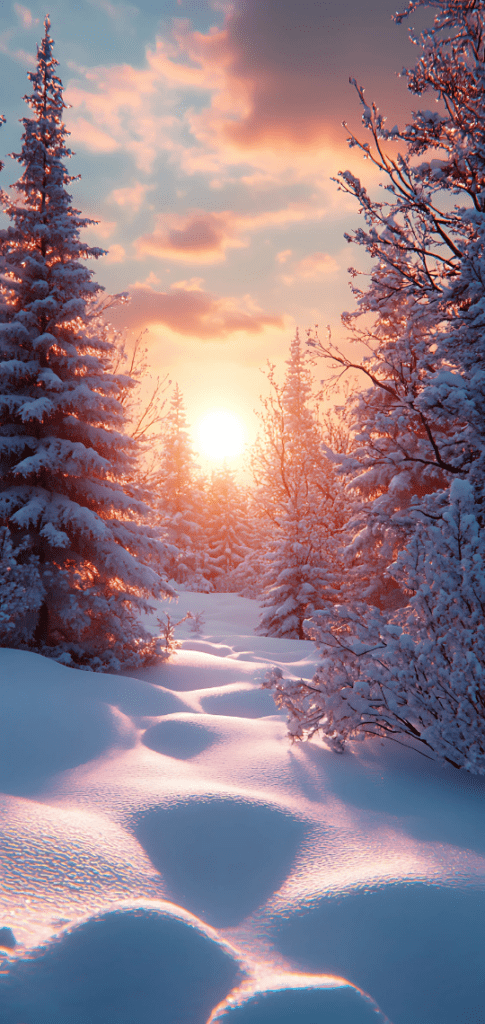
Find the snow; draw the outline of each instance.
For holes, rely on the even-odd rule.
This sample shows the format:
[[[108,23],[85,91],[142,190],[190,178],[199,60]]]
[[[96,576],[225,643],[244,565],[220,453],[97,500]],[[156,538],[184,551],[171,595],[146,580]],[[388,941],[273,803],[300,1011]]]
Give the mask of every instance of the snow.
[[[183,647],[166,663],[139,671],[136,678],[78,671],[28,652],[0,649],[1,713],[0,785],[2,796],[0,859],[0,1024],[271,1024],[458,1024],[481,1019],[485,1002],[485,864],[484,779],[441,766],[410,749],[377,739],[351,744],[344,754],[333,753],[322,742],[289,745],[284,718],[260,684],[268,667],[278,666],[287,678],[312,678],[318,656],[311,642],[255,636],[260,610],[256,602],[233,595],[181,592],[176,605],[162,605],[176,622],[188,612],[202,615],[201,633],[192,632],[193,618],[176,628]]]

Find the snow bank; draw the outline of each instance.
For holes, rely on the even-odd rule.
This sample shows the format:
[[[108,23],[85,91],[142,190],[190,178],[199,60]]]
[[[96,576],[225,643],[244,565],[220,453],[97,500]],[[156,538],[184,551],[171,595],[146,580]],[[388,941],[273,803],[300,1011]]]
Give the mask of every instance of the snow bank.
[[[205,614],[202,634],[191,633],[189,620],[178,629],[183,647],[170,661],[131,678],[79,672],[25,652],[0,650],[1,713],[0,942],[13,931],[17,945],[0,947],[0,1024],[240,1024],[385,1024],[452,1024],[483,1015],[485,984],[482,953],[485,942],[485,863],[484,780],[438,766],[412,750],[379,742],[359,743],[340,756],[319,745],[289,745],[284,720],[260,684],[269,663],[280,665],[287,676],[311,678],[316,656],[310,643],[254,636],[258,605],[234,595],[182,593],[174,620],[189,610]]]

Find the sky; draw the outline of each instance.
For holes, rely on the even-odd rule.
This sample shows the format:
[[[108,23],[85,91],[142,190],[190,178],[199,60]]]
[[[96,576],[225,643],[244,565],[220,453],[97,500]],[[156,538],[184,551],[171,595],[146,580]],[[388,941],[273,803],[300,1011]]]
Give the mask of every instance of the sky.
[[[67,104],[66,121],[74,154],[68,169],[82,178],[71,186],[75,205],[99,223],[86,231],[86,240],[109,251],[93,267],[97,281],[111,293],[130,292],[131,301],[112,316],[131,342],[145,327],[153,375],[168,373],[183,391],[189,421],[195,428],[203,415],[221,407],[241,418],[251,440],[258,424],[253,414],[266,383],[261,371],[270,360],[283,372],[294,330],[329,324],[338,339],[341,312],[352,307],[347,267],[359,264],[359,255],[343,238],[359,222],[355,203],[330,179],[347,167],[372,185],[373,172],[347,144],[342,120],[361,130],[359,101],[348,79],[353,75],[393,124],[404,122],[413,103],[399,72],[416,61],[418,52],[408,39],[409,24],[394,24],[395,0],[221,0],[141,0],[136,4],[103,0],[50,0],[51,31]],[[20,118],[28,114],[21,97],[30,89],[25,74],[33,68],[46,10],[41,2],[27,5],[0,0],[0,61],[1,109],[8,118],[0,133],[0,156],[20,150]],[[5,189],[18,177],[18,167],[7,158],[0,182]]]

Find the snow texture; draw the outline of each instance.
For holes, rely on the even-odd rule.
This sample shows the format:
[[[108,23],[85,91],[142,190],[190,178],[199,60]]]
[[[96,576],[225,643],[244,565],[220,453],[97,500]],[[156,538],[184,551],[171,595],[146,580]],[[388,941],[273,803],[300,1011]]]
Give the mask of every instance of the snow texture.
[[[261,681],[271,665],[293,679],[312,678],[318,655],[311,642],[255,636],[260,609],[256,602],[229,594],[180,593],[176,615],[202,613],[205,631],[194,638],[188,619],[177,629],[182,645],[170,661],[138,671],[138,677],[86,673],[23,651],[1,649],[1,785],[0,1024],[321,1024],[454,1024],[482,1019],[485,1002],[485,831],[483,808],[485,780],[430,761],[413,750],[376,739],[352,743],[341,756],[317,742],[289,746],[284,720]]]

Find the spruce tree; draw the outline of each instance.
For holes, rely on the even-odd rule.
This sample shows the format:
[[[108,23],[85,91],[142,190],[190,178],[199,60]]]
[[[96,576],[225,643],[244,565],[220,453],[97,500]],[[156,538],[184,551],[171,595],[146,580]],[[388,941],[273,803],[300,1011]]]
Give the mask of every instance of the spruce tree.
[[[203,482],[197,464],[188,426],[183,396],[179,386],[175,384],[168,411],[162,427],[158,464],[154,477],[154,484],[161,528],[170,546],[170,553],[164,567],[171,579],[190,588],[203,591],[212,589],[204,574],[204,546],[202,522],[204,518],[205,499]]]
[[[206,502],[207,508],[204,529],[206,540],[206,563],[205,574],[210,580],[217,592],[231,592],[239,589],[240,577],[237,571],[250,552],[250,529],[247,512],[248,504],[248,494],[237,484],[233,473],[227,465],[223,464],[221,468],[212,472],[208,485]]]
[[[63,162],[72,154],[67,147],[62,84],[57,74],[47,17],[43,40],[38,48],[36,70],[29,74],[33,92],[25,98],[33,114],[23,119],[22,149],[15,157],[24,171],[14,187],[17,201],[2,196],[9,225],[0,235],[2,262],[0,326],[0,524],[12,574],[16,570],[17,588],[12,599],[10,622],[18,617],[18,591],[25,568],[30,609],[17,636],[7,629],[5,642],[21,644],[65,661],[94,669],[132,664],[153,654],[157,645],[139,624],[139,613],[150,608],[150,599],[171,593],[159,574],[145,564],[160,547],[154,532],[144,525],[146,506],[129,495],[123,485],[133,463],[135,444],[124,434],[124,416],[120,399],[129,379],[108,371],[112,352],[108,329],[95,308],[100,289],[83,261],[104,254],[80,241],[80,231],[91,222],[74,209],[67,187],[73,180]]]
[[[297,333],[291,344],[284,384],[278,384],[272,366],[267,374],[272,390],[269,398],[262,400],[261,431],[252,453],[252,469],[255,482],[255,503],[271,527],[265,554],[266,568],[262,581],[262,604],[264,609],[258,631],[265,635],[305,638],[304,622],[333,590],[333,537],[342,520],[343,490],[341,482],[335,479],[331,466],[323,451],[323,437],[313,405],[312,377],[305,349]]]

